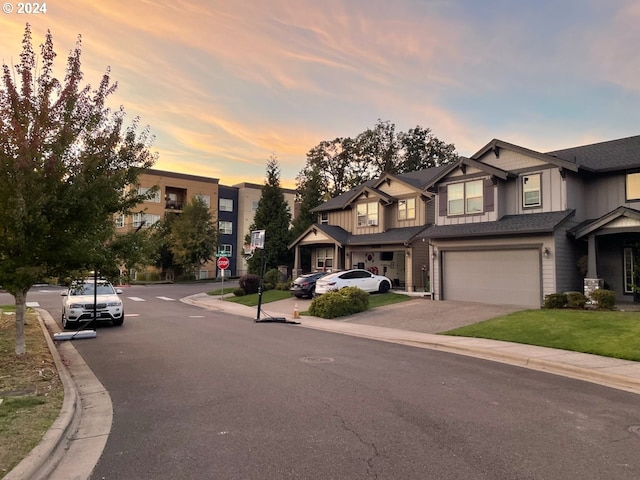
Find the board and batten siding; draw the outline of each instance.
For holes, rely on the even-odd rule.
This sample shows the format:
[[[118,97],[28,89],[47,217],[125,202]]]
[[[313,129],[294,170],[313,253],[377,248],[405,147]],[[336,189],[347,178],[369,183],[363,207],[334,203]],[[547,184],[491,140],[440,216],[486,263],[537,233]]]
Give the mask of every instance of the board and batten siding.
[[[503,148],[500,148],[498,157],[497,158],[493,152],[488,152],[477,160],[503,170],[510,171],[539,167],[544,168],[549,165],[548,163],[529,156],[522,153]]]
[[[598,218],[610,212],[623,205],[630,208],[639,209],[640,205],[639,201],[634,201],[630,202],[626,200],[626,174],[620,174],[618,175],[604,176],[587,180],[585,180],[585,202],[586,210],[584,213],[585,218],[590,219]]]
[[[559,228],[554,232],[555,246],[551,251],[551,255],[555,261],[556,277],[556,292],[583,291],[583,278],[580,273],[578,267],[578,261],[581,255],[586,254],[586,241],[583,249],[577,248],[574,241],[567,236],[567,231],[579,223],[574,221],[567,221]]]
[[[346,209],[342,210],[337,210],[328,212],[328,224],[330,225],[339,226],[347,231],[352,231],[354,225],[352,220],[353,216],[351,209]]]

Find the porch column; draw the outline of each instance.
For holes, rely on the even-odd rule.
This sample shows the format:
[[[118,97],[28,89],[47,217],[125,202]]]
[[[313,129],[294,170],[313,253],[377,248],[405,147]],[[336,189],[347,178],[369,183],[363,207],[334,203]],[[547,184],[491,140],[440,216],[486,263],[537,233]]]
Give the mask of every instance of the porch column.
[[[293,269],[294,267],[294,272],[298,272],[300,268],[300,256],[299,245],[296,245],[294,249],[294,262]]]
[[[588,236],[588,267],[586,277],[592,279],[598,278],[597,270],[596,253],[596,238],[595,234],[593,234]]]
[[[339,255],[339,246],[336,242],[336,244],[334,244],[334,270],[345,269],[344,261]]]

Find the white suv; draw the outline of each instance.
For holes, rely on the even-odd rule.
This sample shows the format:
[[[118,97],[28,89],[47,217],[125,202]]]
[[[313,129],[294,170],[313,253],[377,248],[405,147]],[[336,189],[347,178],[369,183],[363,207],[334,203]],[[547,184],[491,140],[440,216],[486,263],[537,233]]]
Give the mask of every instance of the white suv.
[[[69,289],[62,292],[62,325],[64,329],[77,329],[78,323],[82,321],[88,325],[92,321],[94,313],[94,295],[96,295],[96,321],[111,321],[114,326],[122,326],[124,319],[124,310],[123,303],[118,296],[124,292],[120,289],[116,289],[106,280],[98,278],[97,285],[93,278],[72,283]]]

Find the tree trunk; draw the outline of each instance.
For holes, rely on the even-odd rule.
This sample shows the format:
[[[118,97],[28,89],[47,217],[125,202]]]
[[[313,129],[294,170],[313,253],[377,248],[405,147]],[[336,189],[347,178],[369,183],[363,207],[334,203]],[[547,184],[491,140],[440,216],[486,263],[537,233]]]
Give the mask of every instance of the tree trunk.
[[[26,306],[26,301],[27,291],[17,291],[14,296],[15,302],[15,312],[16,330],[15,353],[18,356],[22,356],[26,354],[25,330]]]

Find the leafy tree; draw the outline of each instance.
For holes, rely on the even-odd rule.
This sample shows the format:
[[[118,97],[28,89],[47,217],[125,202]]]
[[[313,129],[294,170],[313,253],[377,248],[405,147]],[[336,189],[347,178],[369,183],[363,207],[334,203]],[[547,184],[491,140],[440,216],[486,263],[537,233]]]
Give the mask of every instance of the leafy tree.
[[[198,267],[205,264],[212,259],[216,250],[217,240],[217,229],[212,219],[210,210],[206,203],[200,197],[195,197],[184,208],[181,214],[175,217],[171,222],[171,226],[168,238],[168,245],[173,257],[173,261],[181,267],[183,271],[193,274]]]
[[[261,259],[264,254],[266,264],[266,270],[276,268],[280,265],[288,265],[292,263],[291,253],[288,248],[292,238],[290,227],[291,219],[290,208],[286,201],[280,185],[280,173],[279,164],[275,156],[271,156],[267,163],[265,184],[262,188],[261,197],[250,230],[265,230],[265,249],[257,253],[247,262],[250,273],[260,273]]]
[[[124,267],[124,276],[123,281],[128,284],[131,280],[130,273],[131,269],[137,269],[153,263],[158,254],[159,246],[158,241],[159,237],[155,233],[155,226],[151,227],[116,235],[108,246],[114,260],[110,264],[113,270],[103,268],[101,273],[111,278],[120,275],[117,266]]]
[[[116,213],[127,213],[146,197],[127,187],[136,183],[140,172],[154,163],[156,156],[148,151],[152,139],[147,129],[137,133],[138,119],[125,129],[123,108],[113,111],[104,105],[107,99],[117,88],[106,71],[97,89],[82,85],[80,37],[67,59],[65,79],[61,81],[54,77],[53,68],[55,55],[51,33],[47,32],[40,54],[41,62],[37,65],[30,28],[27,23],[23,39],[20,59],[15,68],[15,80],[10,66],[3,64],[0,85],[0,162],[2,169],[0,176],[0,284],[15,297],[16,313],[16,355],[25,355],[24,323],[27,292],[34,283],[47,276],[63,276],[75,270],[107,267],[113,258],[106,245],[116,232],[113,218]]]
[[[395,173],[404,173],[450,163],[458,158],[453,144],[447,144],[435,137],[431,130],[417,126],[407,132],[396,132],[396,126],[388,121],[378,120],[375,126],[362,132],[353,139],[348,137],[340,137],[330,141],[323,141],[308,152],[306,165],[298,177],[303,179],[312,175],[314,170],[320,171],[322,179],[321,193],[329,198],[336,196],[386,172]]]

